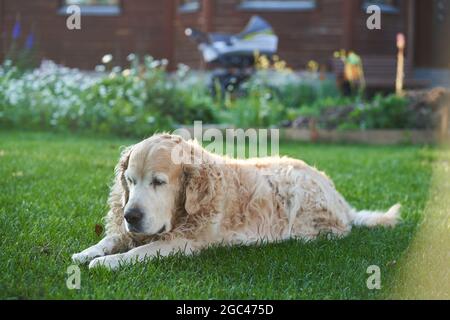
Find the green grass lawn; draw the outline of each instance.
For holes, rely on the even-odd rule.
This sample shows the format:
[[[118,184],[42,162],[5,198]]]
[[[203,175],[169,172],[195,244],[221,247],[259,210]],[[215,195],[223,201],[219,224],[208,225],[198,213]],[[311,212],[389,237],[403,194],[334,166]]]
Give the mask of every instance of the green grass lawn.
[[[106,201],[120,147],[137,141],[119,139],[62,135],[58,134],[8,132],[2,131],[0,138],[0,299],[59,298],[78,299],[131,298],[159,299],[174,298],[226,298],[262,299],[381,298],[389,296],[391,285],[395,282],[398,263],[413,238],[425,206],[431,181],[432,164],[437,152],[434,148],[408,146],[386,147],[372,146],[283,143],[280,147],[280,153],[302,159],[324,171],[333,179],[337,188],[353,206],[359,209],[386,209],[398,202],[402,203],[404,222],[395,229],[355,229],[344,239],[330,241],[323,239],[308,243],[293,241],[256,247],[211,248],[191,257],[173,256],[137,265],[124,267],[114,273],[103,270],[90,270],[85,266],[81,266],[81,290],[70,290],[66,288],[67,267],[71,265],[70,255],[100,241],[94,229],[107,211]],[[367,269],[371,265],[377,265],[381,268],[382,290],[369,290],[366,285]]]

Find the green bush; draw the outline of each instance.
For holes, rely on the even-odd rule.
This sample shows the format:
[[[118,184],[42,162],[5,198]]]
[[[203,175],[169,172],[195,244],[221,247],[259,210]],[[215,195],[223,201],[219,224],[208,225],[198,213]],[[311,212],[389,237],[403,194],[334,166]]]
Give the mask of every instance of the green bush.
[[[317,81],[302,82],[298,84],[288,84],[278,89],[278,96],[281,103],[287,107],[294,108],[298,108],[305,105],[311,105],[322,99],[339,99],[341,96],[334,81],[328,80],[315,80]]]
[[[394,129],[412,128],[411,113],[408,109],[408,100],[393,94],[385,97],[380,95],[378,95],[369,103],[362,104],[351,112],[347,123],[356,127],[357,125],[363,129]]]
[[[237,99],[225,99],[224,107],[220,113],[221,117],[218,119],[222,122],[229,123],[239,127],[260,127],[279,126],[285,122],[294,120],[300,115],[302,115],[302,110],[310,109],[314,109],[316,113],[320,113],[321,102],[326,102],[330,104],[334,101],[340,101],[341,98],[334,82],[329,80],[321,81],[314,79],[307,79],[299,81],[299,77],[292,74],[287,74],[283,72],[258,72],[251,80],[244,84],[245,96]]]
[[[270,91],[262,89],[264,90],[251,90],[246,97],[229,102],[225,104],[225,109],[220,112],[219,120],[224,123],[232,124],[237,127],[244,128],[262,128],[277,125],[285,118],[287,110],[276,97],[272,95]]]
[[[320,118],[323,113],[328,109],[333,108],[344,106],[354,103],[354,98],[346,97],[342,97],[328,97],[317,100],[309,104],[302,105],[299,110],[298,114],[301,116],[316,118]]]
[[[318,127],[326,129],[352,130],[359,129],[397,129],[414,128],[417,126],[414,111],[409,108],[410,101],[406,98],[400,97],[393,94],[385,96],[378,95],[372,100],[368,101],[362,100],[358,97],[329,97],[317,100],[310,104],[302,105],[297,114],[304,120],[300,123],[304,126],[308,124],[310,119],[314,119]]]

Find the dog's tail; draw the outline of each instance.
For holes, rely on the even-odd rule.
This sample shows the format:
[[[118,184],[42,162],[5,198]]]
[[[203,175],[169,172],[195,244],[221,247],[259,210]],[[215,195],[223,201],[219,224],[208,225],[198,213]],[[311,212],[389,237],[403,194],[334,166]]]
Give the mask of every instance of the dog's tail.
[[[401,204],[396,204],[389,209],[386,213],[382,212],[372,211],[365,211],[367,210],[356,212],[358,211],[353,210],[350,215],[351,220],[353,225],[358,226],[362,226],[371,227],[380,226],[393,227],[401,220],[400,213]]]

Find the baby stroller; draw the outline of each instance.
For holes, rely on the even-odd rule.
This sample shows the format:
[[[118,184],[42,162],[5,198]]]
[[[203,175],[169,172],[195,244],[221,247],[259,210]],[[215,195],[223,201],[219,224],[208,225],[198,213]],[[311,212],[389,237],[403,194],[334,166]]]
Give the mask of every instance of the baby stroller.
[[[251,76],[255,69],[255,52],[270,58],[276,53],[278,44],[278,38],[274,33],[273,29],[265,20],[258,16],[253,16],[242,32],[233,35],[220,33],[206,33],[193,29],[189,28],[185,30],[185,34],[197,42],[199,50],[202,54],[204,61],[214,68],[211,77],[210,88],[214,96],[219,88],[222,92],[233,92],[240,89],[241,84]]]

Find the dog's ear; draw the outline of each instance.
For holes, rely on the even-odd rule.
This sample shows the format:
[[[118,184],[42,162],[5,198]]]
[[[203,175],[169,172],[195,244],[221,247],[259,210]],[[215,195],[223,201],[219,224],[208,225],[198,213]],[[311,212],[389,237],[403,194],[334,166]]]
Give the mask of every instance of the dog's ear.
[[[185,199],[184,208],[189,215],[206,216],[219,212],[219,207],[223,197],[224,191],[222,175],[223,174],[219,166],[215,166],[208,164],[200,164],[196,165],[183,165],[184,179],[184,185]]]
[[[118,230],[122,230],[124,232],[123,226],[124,206],[128,202],[129,192],[124,175],[124,171],[127,169],[130,155],[132,150],[133,145],[124,149],[121,154],[120,159],[118,163],[115,168],[115,177],[114,182],[111,188],[108,200],[110,211],[107,216],[106,221],[107,222],[106,226],[107,232],[116,232]],[[116,231],[110,231],[115,229]]]
[[[124,208],[128,201],[129,197],[129,191],[126,179],[124,174],[126,170],[128,167],[129,160],[133,146],[131,146],[126,148],[122,151],[118,165],[117,165],[115,170],[116,174],[116,183],[120,185],[122,190],[122,205]]]

